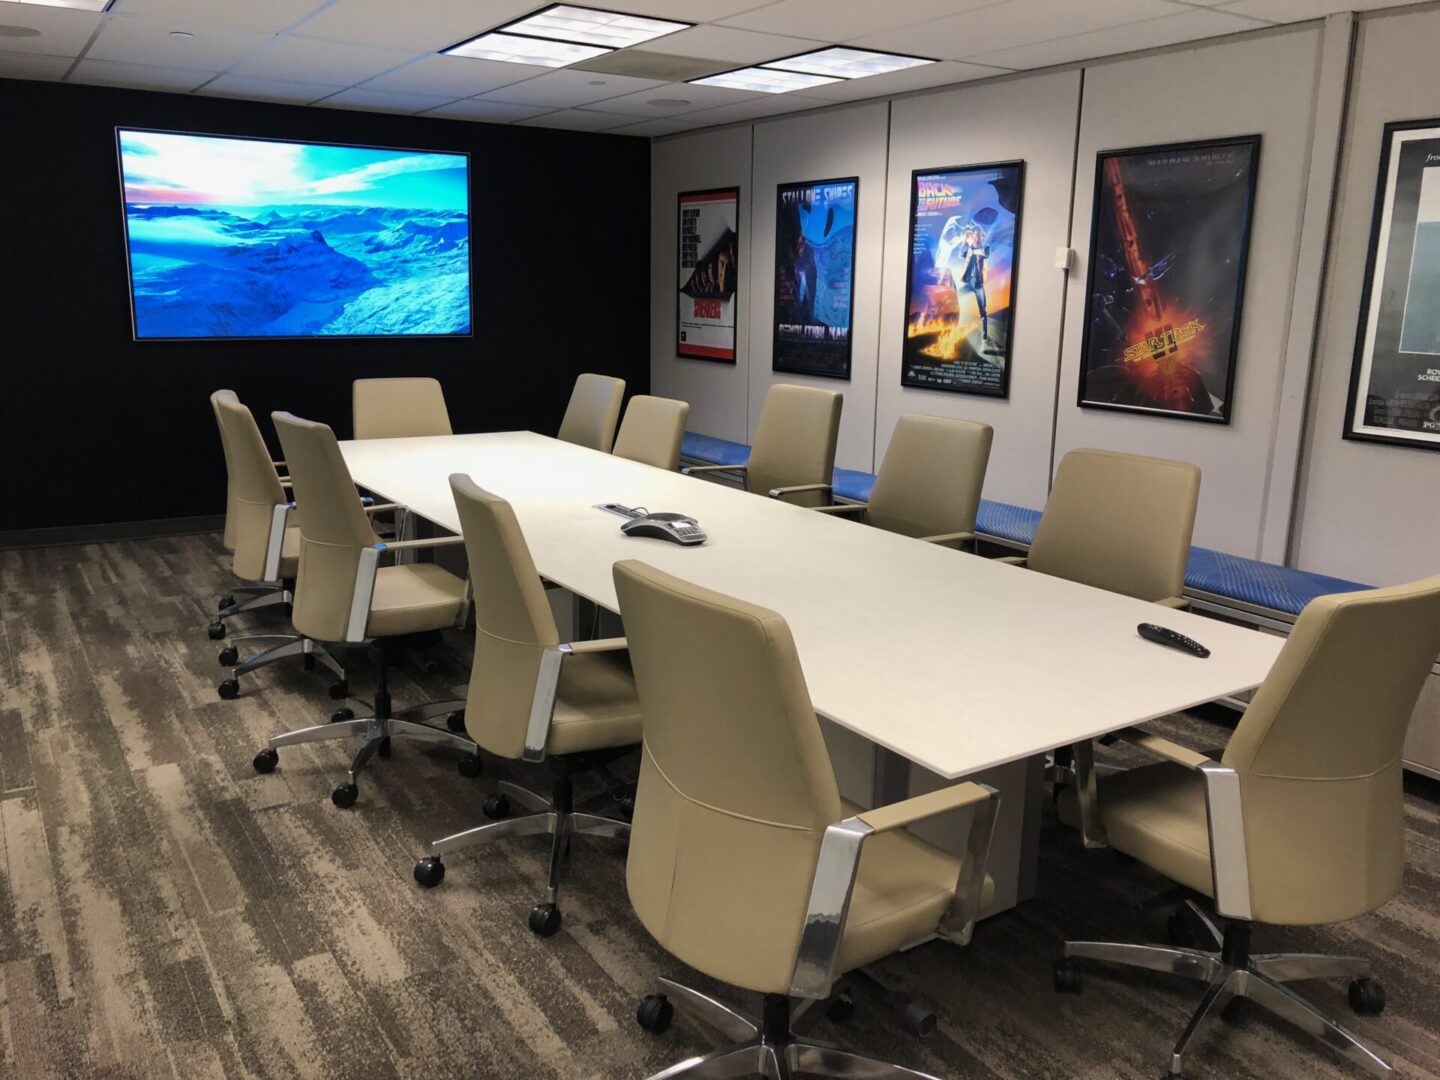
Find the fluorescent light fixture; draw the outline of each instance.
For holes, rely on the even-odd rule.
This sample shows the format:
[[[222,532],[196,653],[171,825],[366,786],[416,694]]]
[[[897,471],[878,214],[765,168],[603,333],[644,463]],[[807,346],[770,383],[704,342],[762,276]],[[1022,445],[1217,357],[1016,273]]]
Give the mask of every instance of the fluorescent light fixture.
[[[763,67],[749,67],[692,80],[692,84],[774,94],[778,94],[816,87],[842,81],[838,78],[782,71]]]
[[[608,48],[562,42],[498,32],[490,32],[445,50],[446,54],[556,68],[563,67],[613,51]]]
[[[765,64],[765,68],[855,79],[926,65],[936,61],[923,58],[837,46],[775,61]]]
[[[28,5],[66,8],[94,12],[104,12],[114,0],[0,0],[0,2],[20,3]]]
[[[504,26],[504,30],[511,33],[581,44],[604,46],[617,49],[640,44],[668,34],[689,28],[692,24],[644,17],[622,13],[591,9],[564,4],[557,4]]]

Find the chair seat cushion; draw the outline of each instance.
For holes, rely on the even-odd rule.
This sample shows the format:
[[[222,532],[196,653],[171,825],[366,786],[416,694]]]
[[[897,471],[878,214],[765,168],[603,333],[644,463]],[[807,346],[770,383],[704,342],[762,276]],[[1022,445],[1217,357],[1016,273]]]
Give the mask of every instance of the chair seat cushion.
[[[864,845],[836,969],[837,974],[861,967],[934,936],[951,903],[963,860],[945,853],[901,828],[867,838]],[[987,875],[982,903],[989,903],[994,891],[994,883]],[[859,807],[844,802],[843,807],[846,817],[863,812]]]
[[[641,741],[641,713],[626,651],[573,654],[564,660],[546,749],[548,754],[566,754],[636,744]]]
[[[1203,776],[1198,772],[1170,762],[1160,762],[1099,778],[1098,801],[1102,823],[1112,847],[1140,861],[1169,878],[1206,895],[1213,895]],[[1074,788],[1063,791],[1059,806],[1061,820],[1078,828],[1079,810]]]
[[[366,633],[366,637],[388,637],[446,628],[457,624],[466,596],[465,581],[435,564],[421,563],[384,567],[377,571]]]

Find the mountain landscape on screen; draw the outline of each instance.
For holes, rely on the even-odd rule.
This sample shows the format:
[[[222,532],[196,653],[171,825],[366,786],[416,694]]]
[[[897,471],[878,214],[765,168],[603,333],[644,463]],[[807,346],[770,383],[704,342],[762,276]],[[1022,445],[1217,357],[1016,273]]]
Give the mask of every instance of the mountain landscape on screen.
[[[462,335],[471,333],[468,160],[465,155],[280,142],[121,130],[120,141],[136,338],[308,337],[313,336]]]

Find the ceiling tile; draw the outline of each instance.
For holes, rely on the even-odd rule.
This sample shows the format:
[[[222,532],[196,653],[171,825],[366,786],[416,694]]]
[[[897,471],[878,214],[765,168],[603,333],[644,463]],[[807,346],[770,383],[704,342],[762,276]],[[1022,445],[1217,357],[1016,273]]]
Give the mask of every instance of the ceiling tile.
[[[733,103],[703,110],[689,116],[695,123],[709,125],[759,119],[830,105],[834,102],[797,92],[782,94],[765,94],[748,101]]]
[[[0,3],[0,25],[39,32],[32,35],[18,36],[0,35],[0,52],[38,53],[51,56],[72,57],[78,56],[104,18],[101,14],[68,9],[61,9],[29,4]]]
[[[272,39],[268,34],[209,25],[191,19],[169,20],[112,15],[106,19],[98,36],[86,54],[87,58],[192,69],[216,72],[226,69]],[[193,34],[189,41],[171,37],[172,30]]]
[[[1221,5],[1224,11],[1277,22],[1291,22],[1323,17],[1333,12],[1371,10],[1404,4],[1409,0],[1240,0]]]
[[[440,118],[507,123],[531,118],[554,110],[543,107],[515,105],[472,98],[453,102],[428,111],[420,115]]]
[[[397,94],[365,88],[353,87],[314,103],[318,106],[406,114],[415,114],[448,103],[444,96],[428,95]]]
[[[421,51],[438,51],[543,6],[546,0],[486,0],[482,4],[471,0],[423,0],[416,2],[401,0],[339,0],[318,12],[298,29],[304,35],[332,40]]]
[[[548,72],[547,68],[448,55],[427,55],[403,67],[365,82],[365,87],[401,93],[444,94],[454,98],[473,96]]]
[[[856,37],[853,44],[944,59],[968,59],[985,53],[1108,28],[1174,13],[1176,8],[1162,0],[1082,0],[1013,0],[910,27]]]
[[[783,0],[724,19],[725,25],[800,37],[820,37],[829,42],[846,41],[855,37],[910,25],[972,9],[1008,2],[1010,0],[883,0],[826,0],[822,7],[809,0]]]
[[[715,22],[741,12],[764,6],[769,0],[603,0],[603,4],[596,4],[611,10],[646,15],[678,21],[697,23]]]
[[[880,97],[990,77],[1007,73],[1004,68],[952,61],[941,61],[920,67],[857,79],[846,80],[806,90],[807,95],[835,101],[851,101],[874,97]]]
[[[370,78],[406,62],[414,54],[292,36],[282,36],[235,67],[235,73],[271,78],[326,82],[346,85]]]
[[[632,115],[640,118],[671,117],[703,109],[775,96],[744,91],[679,83],[671,83],[635,94],[606,99],[603,105],[605,111]],[[651,103],[657,100],[666,101],[682,100],[688,103],[684,106],[656,105]]]
[[[1090,33],[975,56],[976,61],[1021,69],[1034,68],[1163,46],[1255,29],[1263,24],[1213,10],[1192,9],[1192,11]]]
[[[693,114],[691,119],[682,118],[642,120],[613,130],[611,133],[651,137],[673,134],[694,129],[696,122],[693,116],[702,114]]]
[[[265,79],[233,74],[222,74],[202,87],[198,92],[203,95],[251,100],[300,104],[308,104],[344,89],[344,86],[274,79]]]
[[[43,80],[60,80],[74,62],[74,58],[48,56],[37,54],[0,52],[0,78]]]
[[[191,91],[211,78],[213,74],[190,70],[86,59],[79,62],[66,81],[74,83],[180,92]]]
[[[533,126],[591,131],[607,131],[629,125],[633,122],[631,117],[590,110],[569,109],[548,113],[520,122],[519,126]]]
[[[753,64],[809,51],[830,44],[829,40],[781,36],[719,26],[698,26],[635,47],[635,51],[649,51],[730,62],[736,65]]]
[[[660,81],[571,70],[558,70],[481,95],[481,99],[522,105],[543,106],[553,109],[575,107],[625,95],[639,93],[668,85]]]
[[[110,10],[111,15],[119,14],[160,17],[186,22],[191,21],[197,13],[197,8],[204,7],[203,19],[208,23],[264,32],[277,33],[290,27],[317,9],[325,6],[326,0],[233,0],[226,4],[213,3],[203,6],[195,0],[117,0]],[[186,29],[177,24],[170,29]]]

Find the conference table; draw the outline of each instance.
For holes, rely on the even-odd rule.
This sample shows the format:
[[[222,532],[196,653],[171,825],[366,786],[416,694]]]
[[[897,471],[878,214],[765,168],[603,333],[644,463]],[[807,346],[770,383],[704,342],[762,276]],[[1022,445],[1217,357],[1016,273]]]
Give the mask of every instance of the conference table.
[[[541,577],[611,612],[618,611],[611,567],[621,559],[638,559],[692,582],[776,610],[790,624],[815,710],[823,718],[843,795],[869,804],[962,779],[989,779],[1003,794],[991,863],[998,890],[992,913],[1028,896],[1033,880],[1042,759],[1047,752],[1253,688],[1263,680],[1284,642],[1280,638],[880,530],[703,479],[648,466],[526,431],[341,442],[342,453],[356,483],[452,533],[461,531],[447,477],[459,472],[512,503]],[[620,533],[621,518],[596,506],[601,502],[683,513],[698,519],[709,541],[693,548]],[[1203,642],[1212,652],[1205,660],[1146,641],[1135,632],[1139,622],[1159,622]]]

